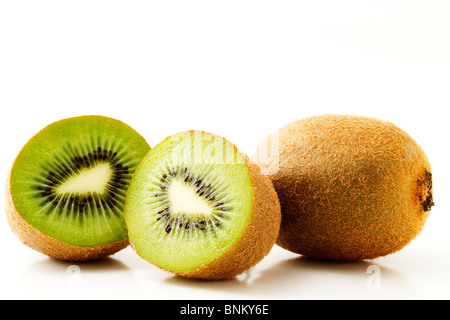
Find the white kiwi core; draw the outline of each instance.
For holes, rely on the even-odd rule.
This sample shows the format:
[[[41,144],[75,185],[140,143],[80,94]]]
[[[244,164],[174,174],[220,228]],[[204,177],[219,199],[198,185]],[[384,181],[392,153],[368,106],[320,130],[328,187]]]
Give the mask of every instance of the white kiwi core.
[[[71,177],[66,181],[59,186],[56,191],[59,194],[90,194],[96,193],[101,194],[104,192],[107,185],[113,173],[113,169],[110,167],[109,163],[101,163],[94,167],[85,169],[79,173]]]
[[[176,180],[171,183],[171,184],[168,190],[168,196],[170,204],[170,211],[177,215],[181,215],[183,214],[193,216],[208,216],[212,214],[212,209],[208,203],[203,198],[199,197],[195,187],[182,181]]]

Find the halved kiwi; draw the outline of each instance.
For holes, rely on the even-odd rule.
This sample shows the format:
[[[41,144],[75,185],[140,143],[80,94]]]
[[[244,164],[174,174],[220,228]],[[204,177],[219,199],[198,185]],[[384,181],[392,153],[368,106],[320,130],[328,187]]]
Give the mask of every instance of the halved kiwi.
[[[7,181],[6,192],[6,205],[8,221],[13,231],[25,244],[38,251],[58,259],[76,261],[97,259],[114,253],[128,245],[127,232],[123,217],[123,207],[128,186],[132,176],[139,163],[150,149],[145,139],[129,126],[117,120],[101,116],[82,116],[62,120],[51,124],[42,130],[26,143],[16,158]]]
[[[280,207],[276,193],[269,179],[260,173],[259,167],[249,162],[248,157],[240,153],[233,144],[220,136],[200,131],[191,131],[177,134],[167,138],[150,151],[139,166],[131,182],[125,205],[124,214],[128,229],[130,241],[136,251],[140,256],[159,267],[185,277],[204,279],[225,279],[232,278],[249,269],[269,253],[277,238],[281,220]]]

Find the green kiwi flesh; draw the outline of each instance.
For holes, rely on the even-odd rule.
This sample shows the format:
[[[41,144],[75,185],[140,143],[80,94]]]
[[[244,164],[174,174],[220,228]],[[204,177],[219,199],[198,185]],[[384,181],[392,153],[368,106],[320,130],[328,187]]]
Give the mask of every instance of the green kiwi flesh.
[[[13,165],[8,183],[11,211],[18,213],[27,224],[59,242],[78,247],[96,247],[127,239],[127,232],[123,217],[123,207],[128,186],[132,176],[139,163],[150,149],[146,141],[133,129],[124,123],[111,118],[100,116],[82,116],[62,120],[51,124],[37,134],[22,148]]]
[[[177,134],[166,139],[155,147],[144,159],[136,171],[129,188],[124,213],[129,232],[130,242],[140,256],[163,269],[178,272],[193,270],[214,260],[235,244],[245,230],[251,214],[253,193],[250,172],[243,158],[231,143],[220,137],[204,132],[191,131]],[[227,156],[229,161],[223,161]]]

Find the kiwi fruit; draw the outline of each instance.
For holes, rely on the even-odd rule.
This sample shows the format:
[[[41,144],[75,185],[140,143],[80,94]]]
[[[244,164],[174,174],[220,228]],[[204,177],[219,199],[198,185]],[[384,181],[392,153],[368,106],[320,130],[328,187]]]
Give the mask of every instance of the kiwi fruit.
[[[279,197],[282,213],[282,221],[277,244],[287,250],[313,258],[338,261],[353,261],[378,258],[400,250],[420,233],[433,205],[432,174],[429,161],[423,150],[409,135],[392,123],[373,118],[351,115],[320,115],[299,120],[291,123],[274,132],[261,142],[254,157],[263,172],[270,177]]]
[[[112,254],[128,246],[127,231],[123,216],[123,208],[127,189],[133,173],[150,148],[145,139],[129,126],[117,120],[101,116],[81,116],[62,120],[48,125],[27,142],[15,159],[6,184],[6,210],[8,221],[12,230],[23,243],[40,252],[57,259],[72,261],[82,261],[98,259]]]
[[[269,179],[260,173],[259,167],[253,163],[230,142],[220,136],[200,131],[187,131],[168,137],[152,149],[138,167],[131,181],[125,205],[124,216],[128,229],[130,242],[136,253],[146,260],[160,268],[183,277],[210,280],[228,279],[233,278],[251,268],[270,252],[277,238],[281,220],[281,212],[277,195]]]

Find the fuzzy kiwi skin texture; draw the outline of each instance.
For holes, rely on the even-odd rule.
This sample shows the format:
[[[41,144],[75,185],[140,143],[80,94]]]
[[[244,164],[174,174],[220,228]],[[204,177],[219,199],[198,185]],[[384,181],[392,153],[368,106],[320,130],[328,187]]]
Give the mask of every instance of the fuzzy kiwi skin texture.
[[[287,250],[313,258],[337,261],[355,261],[375,258],[393,253],[403,248],[420,233],[433,205],[432,177],[430,164],[423,150],[410,136],[393,124],[373,118],[345,115],[324,115],[303,119],[289,124],[278,131],[279,145],[279,161],[260,161],[261,168],[273,173],[270,177],[278,194],[282,210],[282,222],[277,244]]]
[[[78,262],[95,260],[103,258],[113,254],[127,247],[129,244],[128,238],[116,242],[94,247],[80,247],[71,245],[58,240],[43,233],[32,226],[22,218],[20,214],[16,209],[13,202],[10,185],[10,175],[8,175],[6,186],[6,192],[5,199],[7,220],[13,232],[19,239],[22,243],[35,250],[53,258],[61,260]]]

